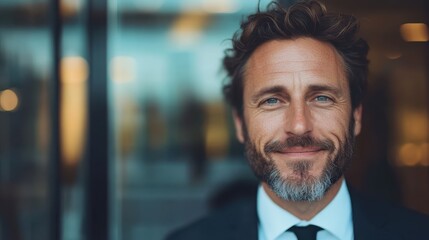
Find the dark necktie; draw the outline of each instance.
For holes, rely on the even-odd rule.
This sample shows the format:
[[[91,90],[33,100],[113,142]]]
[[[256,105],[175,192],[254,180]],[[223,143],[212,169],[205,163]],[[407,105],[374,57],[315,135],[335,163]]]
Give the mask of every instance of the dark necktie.
[[[293,232],[297,237],[298,240],[316,240],[316,236],[318,231],[322,230],[323,229],[319,227],[314,225],[307,225],[309,226],[302,227],[294,226],[288,229],[287,231]]]

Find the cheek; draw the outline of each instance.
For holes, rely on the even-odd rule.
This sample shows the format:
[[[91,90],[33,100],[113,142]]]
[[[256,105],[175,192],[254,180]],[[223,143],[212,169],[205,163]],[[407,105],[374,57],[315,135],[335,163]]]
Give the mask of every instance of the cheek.
[[[348,132],[350,118],[350,114],[347,113],[347,111],[336,110],[334,111],[325,111],[321,113],[314,114],[314,130],[315,130],[325,137],[331,138],[334,137],[336,142],[339,140],[343,141],[345,138]]]
[[[263,148],[268,141],[277,140],[281,139],[279,135],[283,132],[281,127],[284,120],[282,117],[277,114],[272,114],[260,113],[258,114],[251,114],[251,117],[245,117],[248,119],[247,124],[248,133],[251,140],[253,142],[257,145],[258,148]]]

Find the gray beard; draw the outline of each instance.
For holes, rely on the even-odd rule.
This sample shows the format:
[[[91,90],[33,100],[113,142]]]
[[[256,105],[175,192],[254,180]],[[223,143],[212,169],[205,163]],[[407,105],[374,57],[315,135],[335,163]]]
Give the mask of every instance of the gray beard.
[[[323,171],[322,176],[318,179],[312,176],[306,176],[306,178],[300,181],[282,177],[281,174],[277,168],[273,168],[273,169],[269,174],[268,178],[266,181],[275,194],[279,197],[284,200],[295,201],[316,201],[321,199],[329,188],[339,179],[333,179],[327,171]],[[294,165],[303,165],[309,163],[303,162],[299,162]]]
[[[321,199],[334,183],[340,179],[351,161],[353,155],[354,137],[353,133],[354,125],[354,120],[352,119],[349,125],[349,129],[344,143],[340,141],[339,144],[340,148],[334,156],[334,153],[336,149],[332,141],[328,140],[317,140],[307,135],[294,137],[289,139],[284,143],[275,142],[269,143],[264,147],[265,156],[258,151],[254,144],[250,141],[245,130],[246,138],[245,145],[246,155],[250,165],[254,173],[261,181],[265,182],[278,197],[284,200],[293,201],[317,201]],[[298,174],[301,178],[284,177],[271,157],[269,153],[285,147],[291,147],[294,146],[318,146],[325,150],[329,151],[328,160],[319,179],[307,173],[313,164],[306,161],[300,161],[293,163],[288,163],[288,167],[292,169],[294,173]]]

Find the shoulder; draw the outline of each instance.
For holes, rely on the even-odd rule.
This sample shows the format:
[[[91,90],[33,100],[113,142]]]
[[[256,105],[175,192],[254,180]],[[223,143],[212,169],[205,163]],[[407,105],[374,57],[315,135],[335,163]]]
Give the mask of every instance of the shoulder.
[[[254,199],[242,199],[214,211],[208,215],[201,219],[175,231],[168,235],[167,240],[177,240],[210,239],[236,239],[232,237],[235,234],[242,234],[239,232],[243,229],[251,230],[248,228],[253,228],[256,234],[257,227],[256,203]]]
[[[351,193],[353,210],[353,220],[358,226],[358,230],[360,226],[370,227],[383,232],[395,235],[395,239],[418,239],[423,236],[427,236],[429,233],[429,216],[423,214],[395,204],[383,202],[361,196],[355,193]],[[364,229],[365,232],[368,229]]]
[[[427,236],[429,233],[429,216],[423,214],[406,208],[405,207],[389,204],[379,206],[380,209],[383,209],[382,213],[385,217],[385,228],[390,230],[392,232],[396,232],[400,234],[409,239],[415,239],[418,237]]]

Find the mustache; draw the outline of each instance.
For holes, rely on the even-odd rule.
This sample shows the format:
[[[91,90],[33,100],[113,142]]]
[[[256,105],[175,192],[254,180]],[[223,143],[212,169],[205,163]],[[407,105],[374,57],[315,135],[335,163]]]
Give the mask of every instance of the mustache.
[[[284,141],[275,141],[269,142],[265,145],[264,150],[266,153],[277,152],[281,151],[286,148],[297,147],[316,147],[321,149],[322,150],[327,150],[331,152],[335,151],[335,146],[332,140],[326,139],[320,140],[313,137],[309,135],[301,135],[299,136],[292,136],[288,138]]]

